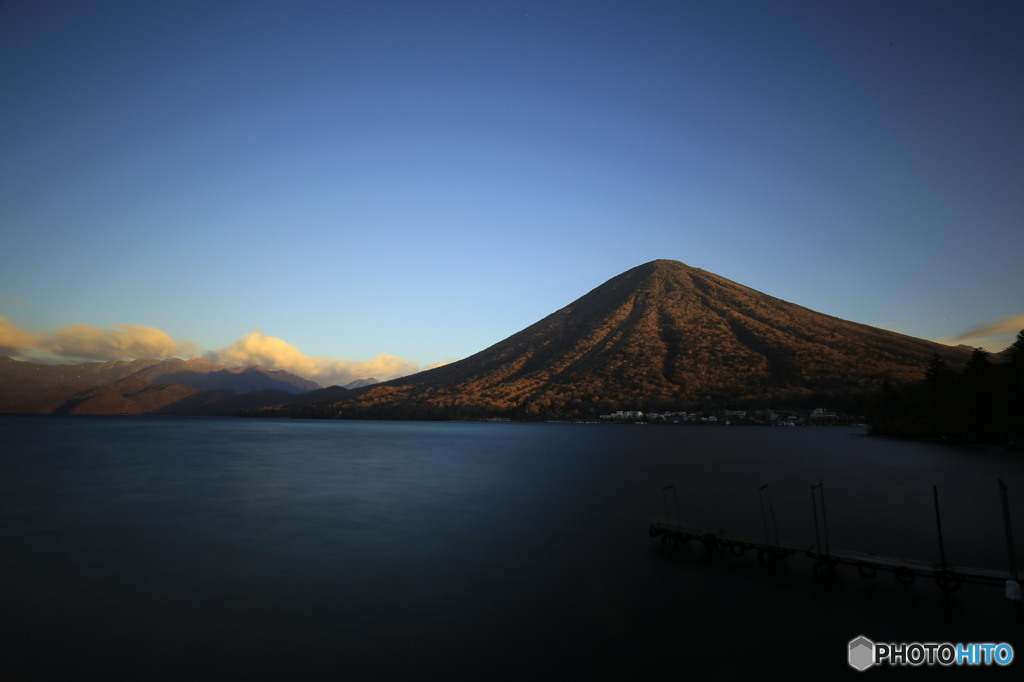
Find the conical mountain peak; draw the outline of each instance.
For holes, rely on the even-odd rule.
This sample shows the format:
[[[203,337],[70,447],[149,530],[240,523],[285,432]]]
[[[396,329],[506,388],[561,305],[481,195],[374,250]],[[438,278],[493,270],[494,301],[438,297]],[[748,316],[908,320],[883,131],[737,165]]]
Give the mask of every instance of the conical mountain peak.
[[[527,415],[533,413],[594,415],[616,409],[694,409],[700,406],[794,405],[828,399],[843,400],[879,388],[883,382],[917,380],[933,353],[957,363],[967,356],[964,351],[818,313],[674,260],[655,260],[628,270],[525,329],[464,360],[373,387],[337,408],[355,416],[424,416],[453,417],[505,413]]]

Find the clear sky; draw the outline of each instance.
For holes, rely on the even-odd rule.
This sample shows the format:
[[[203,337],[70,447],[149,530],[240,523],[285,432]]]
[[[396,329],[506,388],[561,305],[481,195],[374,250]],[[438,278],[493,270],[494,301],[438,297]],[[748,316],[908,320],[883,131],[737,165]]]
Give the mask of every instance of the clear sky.
[[[678,260],[823,313],[930,339],[1002,350],[1024,323],[1024,3],[976,1],[685,2],[681,0],[257,2],[9,0],[0,8],[0,351],[20,357],[64,361],[178,354],[275,365],[326,383],[364,376],[383,378],[471,355],[533,323],[630,267],[658,258]]]

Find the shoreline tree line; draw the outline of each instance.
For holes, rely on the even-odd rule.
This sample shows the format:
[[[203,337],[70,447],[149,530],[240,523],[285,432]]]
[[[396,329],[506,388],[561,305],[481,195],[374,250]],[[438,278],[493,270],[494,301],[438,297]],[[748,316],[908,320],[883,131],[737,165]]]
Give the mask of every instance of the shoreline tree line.
[[[1020,330],[1011,347],[994,357],[979,347],[963,367],[952,367],[937,355],[929,362],[923,380],[902,386],[886,385],[867,405],[871,433],[882,435],[955,442],[981,442],[1008,445],[1024,450],[1024,330]]]

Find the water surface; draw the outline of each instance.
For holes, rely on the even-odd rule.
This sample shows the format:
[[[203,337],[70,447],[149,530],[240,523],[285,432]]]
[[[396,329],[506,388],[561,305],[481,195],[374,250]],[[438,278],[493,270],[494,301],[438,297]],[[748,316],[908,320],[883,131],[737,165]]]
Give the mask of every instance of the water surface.
[[[757,486],[769,482],[782,538],[809,545],[815,540],[809,484],[825,480],[832,546],[933,560],[938,556],[931,485],[939,488],[947,556],[955,563],[1005,569],[1007,560],[996,479],[1009,483],[1016,530],[1024,529],[1024,463],[1011,453],[868,438],[860,428],[805,428],[317,421],[123,417],[77,418],[0,417],[0,544],[4,549],[4,601],[0,653],[7,678],[32,680],[329,679],[619,679],[677,672],[741,677],[767,669],[852,671],[845,664],[845,644],[860,633],[878,641],[1022,641],[1021,617],[997,588],[973,585],[947,596],[925,580],[903,587],[885,573],[872,582],[841,569],[832,581],[820,582],[803,556],[767,571],[753,557],[707,556],[694,546],[670,556],[647,534],[648,522],[663,512],[660,487],[675,483],[684,520],[743,533],[762,534]]]

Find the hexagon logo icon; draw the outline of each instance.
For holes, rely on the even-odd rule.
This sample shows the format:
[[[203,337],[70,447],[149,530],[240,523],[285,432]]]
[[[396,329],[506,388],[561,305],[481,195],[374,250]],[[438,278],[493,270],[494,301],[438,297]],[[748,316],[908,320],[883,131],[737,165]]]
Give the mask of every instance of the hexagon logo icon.
[[[849,665],[859,671],[863,671],[870,667],[874,662],[874,643],[870,640],[863,636],[860,636],[850,641],[848,647],[848,659]]]

